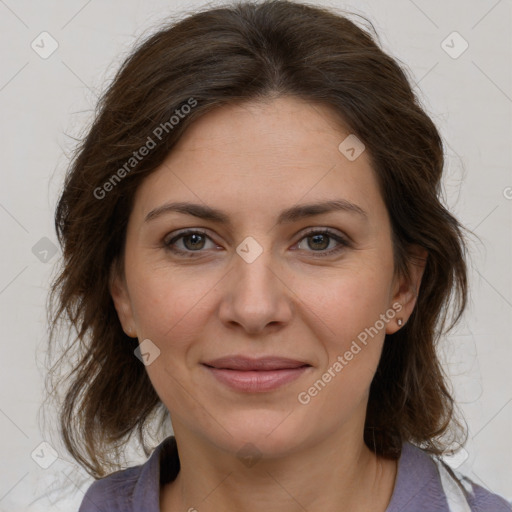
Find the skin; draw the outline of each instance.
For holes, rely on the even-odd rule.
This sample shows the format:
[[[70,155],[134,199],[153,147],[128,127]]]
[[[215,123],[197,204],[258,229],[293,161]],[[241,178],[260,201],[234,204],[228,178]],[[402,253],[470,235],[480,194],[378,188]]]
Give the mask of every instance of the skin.
[[[122,326],[128,335],[151,340],[161,353],[146,369],[154,388],[170,412],[182,467],[175,481],[162,487],[160,510],[241,511],[385,511],[391,497],[396,475],[396,462],[376,457],[363,443],[363,429],[370,384],[378,364],[385,335],[396,331],[398,317],[405,323],[413,310],[424,267],[412,265],[410,282],[394,273],[390,221],[366,150],[352,162],[337,149],[349,132],[329,108],[290,97],[282,97],[263,102],[224,106],[201,117],[188,130],[163,164],[139,186],[128,225],[123,276],[112,273],[111,292]],[[274,355],[303,360],[312,366],[296,380],[268,393],[245,393],[225,387],[200,363],[234,353],[255,357]],[[305,406],[296,397],[318,380],[364,329],[370,327],[397,302],[403,309]],[[278,225],[277,216],[288,207],[332,199],[350,201],[364,210],[366,216],[348,211],[334,211]],[[221,209],[229,216],[231,226],[171,211],[145,223],[147,213],[171,201],[188,201]],[[246,237],[253,237],[264,251],[250,264],[235,251]],[[185,228],[203,229],[208,236],[180,238],[173,245],[192,256],[173,254],[164,244]],[[259,457],[255,465],[246,466],[236,454],[247,442],[255,446]],[[313,240],[306,228],[330,229],[350,243],[344,247],[331,237]],[[424,250],[413,246],[411,252],[426,257]]]

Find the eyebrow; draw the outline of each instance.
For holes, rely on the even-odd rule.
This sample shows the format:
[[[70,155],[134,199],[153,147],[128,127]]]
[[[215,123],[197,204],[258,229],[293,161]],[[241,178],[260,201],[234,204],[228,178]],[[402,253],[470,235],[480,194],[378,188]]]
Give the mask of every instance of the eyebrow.
[[[321,202],[297,205],[284,210],[279,215],[277,224],[291,223],[306,218],[336,211],[342,211],[356,214],[367,220],[367,214],[362,208],[355,204],[343,199],[338,199]],[[227,225],[232,224],[228,215],[222,211],[206,205],[186,202],[174,202],[167,203],[150,211],[145,218],[145,223],[171,212],[177,212],[212,221]]]

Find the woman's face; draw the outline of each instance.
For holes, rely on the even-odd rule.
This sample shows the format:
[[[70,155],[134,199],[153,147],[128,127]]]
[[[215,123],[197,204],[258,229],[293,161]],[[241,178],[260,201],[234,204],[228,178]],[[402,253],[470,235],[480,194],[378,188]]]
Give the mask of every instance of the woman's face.
[[[385,334],[397,331],[397,318],[407,319],[414,306],[414,288],[419,287],[420,271],[413,286],[395,276],[389,218],[366,152],[349,139],[339,148],[350,132],[343,130],[328,108],[286,97],[264,103],[224,106],[202,117],[192,125],[161,167],[148,177],[138,189],[127,229],[124,278],[115,278],[111,291],[124,329],[142,340],[147,372],[158,395],[169,410],[176,434],[185,432],[236,454],[248,442],[264,455],[279,456],[337,435],[362,435],[369,388],[379,361]],[[287,358],[294,362],[277,362],[273,370],[255,370],[254,361],[242,369],[236,360],[205,365],[224,357],[257,359],[265,357]],[[172,209],[171,203],[187,203],[192,214]],[[311,207],[335,201],[337,208]],[[188,230],[199,232],[182,236]]]

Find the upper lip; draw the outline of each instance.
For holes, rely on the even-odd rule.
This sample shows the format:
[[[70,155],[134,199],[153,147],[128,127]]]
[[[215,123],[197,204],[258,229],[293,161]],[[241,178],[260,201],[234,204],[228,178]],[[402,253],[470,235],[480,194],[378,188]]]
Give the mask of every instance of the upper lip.
[[[255,370],[266,371],[284,369],[291,369],[310,365],[306,362],[282,357],[273,357],[251,358],[243,356],[227,356],[202,363],[208,366],[220,369],[226,369],[248,371]]]

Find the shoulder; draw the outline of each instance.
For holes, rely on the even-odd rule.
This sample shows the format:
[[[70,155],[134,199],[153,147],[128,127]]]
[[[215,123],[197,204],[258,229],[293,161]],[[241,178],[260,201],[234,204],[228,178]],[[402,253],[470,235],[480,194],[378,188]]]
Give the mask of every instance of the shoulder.
[[[451,469],[443,464],[444,470],[451,473],[451,480],[460,487],[462,492],[466,498],[471,511],[486,512],[512,512],[512,504],[507,501],[501,496],[492,492],[476,483],[467,477]]]
[[[113,473],[92,483],[85,494],[82,503],[78,512],[104,512],[108,511],[117,512],[132,510],[133,496],[136,485],[140,480],[143,464]]]
[[[443,462],[409,443],[405,443],[400,457],[395,487],[391,501],[386,512],[397,512],[401,510],[426,510],[427,503],[429,512],[449,512],[453,511],[470,512],[474,511],[483,512],[512,512],[512,506],[503,498],[487,490],[465,477],[455,472]]]
[[[159,512],[160,474],[160,456],[162,452],[169,453],[174,445],[174,438],[168,438],[157,446],[148,460],[143,464],[115,472],[92,483],[85,494],[78,512],[127,512],[144,510],[148,512]]]

